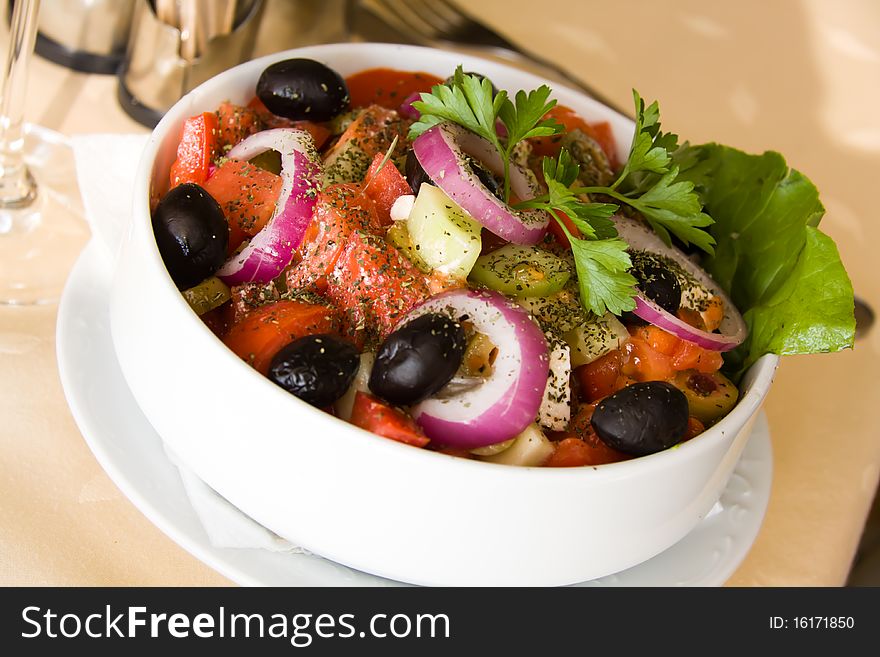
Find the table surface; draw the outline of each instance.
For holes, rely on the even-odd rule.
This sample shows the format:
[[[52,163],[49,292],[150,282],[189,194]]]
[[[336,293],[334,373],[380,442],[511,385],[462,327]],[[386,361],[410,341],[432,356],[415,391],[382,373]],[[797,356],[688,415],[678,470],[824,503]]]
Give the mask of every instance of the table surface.
[[[619,106],[629,106],[632,88],[660,101],[665,126],[694,142],[715,140],[750,151],[777,150],[818,185],[828,212],[821,227],[836,240],[859,297],[880,309],[880,280],[872,263],[874,245],[880,242],[880,226],[870,194],[880,170],[880,131],[875,116],[880,97],[880,5],[873,0],[707,3],[703,0],[542,3],[539,17],[534,3],[494,0],[473,4],[475,14],[508,36],[583,77]],[[225,585],[229,582],[176,545],[151,523],[119,492],[92,456],[71,417],[57,375],[54,335],[57,306],[0,309],[0,585]],[[880,365],[880,333],[876,329],[849,351],[838,354],[784,358],[765,408],[770,422],[775,463],[771,497],[765,521],[751,551],[727,584],[736,586],[839,586],[845,582],[880,473],[880,439],[871,409],[880,408],[880,387],[874,377]],[[79,74],[36,57],[28,99],[27,119],[69,135],[98,132],[146,132],[118,108],[115,77]],[[273,31],[282,21],[267,21],[258,40],[258,55],[293,45]],[[274,2],[268,11],[287,11]]]

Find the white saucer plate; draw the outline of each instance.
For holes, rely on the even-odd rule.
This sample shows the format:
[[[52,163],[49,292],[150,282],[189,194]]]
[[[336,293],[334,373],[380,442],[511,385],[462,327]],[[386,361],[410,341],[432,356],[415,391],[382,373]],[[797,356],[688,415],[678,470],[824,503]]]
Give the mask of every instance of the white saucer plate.
[[[119,367],[110,335],[108,301],[111,267],[99,245],[93,241],[84,249],[67,282],[59,309],[57,328],[57,356],[62,385],[76,423],[93,453],[108,475],[137,508],[174,541],[209,566],[239,584],[257,586],[398,586],[397,582],[360,572],[311,554],[235,548],[213,547],[188,499],[178,471],[166,455],[161,439],[135,402]],[[751,438],[718,504],[684,539],[652,559],[617,574],[578,584],[582,586],[719,586],[725,582],[745,557],[761,526],[769,498],[772,475],[772,453],[766,416],[759,414]]]

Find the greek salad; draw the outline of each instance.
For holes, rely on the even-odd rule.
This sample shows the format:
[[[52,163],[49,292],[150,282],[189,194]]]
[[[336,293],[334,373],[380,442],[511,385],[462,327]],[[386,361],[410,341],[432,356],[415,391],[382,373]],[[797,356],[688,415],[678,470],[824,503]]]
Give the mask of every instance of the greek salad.
[[[715,144],[692,146],[661,130],[658,106],[634,94],[636,126],[625,161],[607,122],[590,122],[554,100],[549,86],[510,94],[479,73],[456,69],[445,80],[426,73],[373,68],[346,78],[317,60],[291,59],[269,65],[254,83],[254,97],[245,107],[228,102],[186,120],[167,183],[151,205],[156,244],[171,277],[194,311],[231,350],[261,374],[303,401],[387,439],[460,457],[521,466],[593,466],[649,455],[691,439],[725,416],[738,401],[737,379],[761,354],[834,351],[852,345],[852,291],[831,240],[815,228],[822,211],[813,185],[775,154],[753,156]],[[824,292],[823,307],[811,306],[810,290],[819,284]],[[788,242],[780,249],[773,236],[785,232]]]

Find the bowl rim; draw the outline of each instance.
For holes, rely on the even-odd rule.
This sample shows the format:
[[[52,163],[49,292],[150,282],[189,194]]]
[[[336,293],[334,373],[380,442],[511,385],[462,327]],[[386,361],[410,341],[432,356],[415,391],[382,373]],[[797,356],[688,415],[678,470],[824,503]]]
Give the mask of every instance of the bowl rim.
[[[642,471],[662,470],[670,460],[692,460],[713,447],[711,443],[724,439],[727,433],[735,434],[757,413],[769,391],[779,362],[779,355],[766,354],[753,364],[747,373],[752,375],[749,390],[738,401],[729,414],[694,438],[657,453],[608,464],[558,468],[535,466],[514,466],[458,457],[426,449],[419,449],[382,437],[315,408],[283,390],[235,355],[204,323],[191,309],[169,276],[153,239],[139,248],[149,254],[150,268],[166,273],[160,282],[178,314],[187,316],[186,321],[197,324],[202,336],[212,343],[218,358],[225,358],[241,375],[262,379],[263,395],[277,395],[278,404],[293,404],[294,413],[308,412],[332,421],[333,438],[364,440],[364,433],[375,441],[377,456],[383,450],[395,450],[398,456],[431,467],[478,468],[495,476],[527,478],[529,482],[551,476],[556,481],[587,476],[595,480],[636,477]],[[609,119],[632,130],[634,123],[614,110],[562,83],[551,82],[507,64],[461,53],[419,46],[379,43],[335,43],[309,46],[276,52],[235,66],[209,79],[185,95],[172,106],[152,131],[138,163],[132,203],[132,216],[127,239],[131,240],[137,222],[148,222],[148,235],[152,236],[150,200],[153,189],[153,171],[159,151],[175,126],[194,112],[190,105],[202,95],[212,92],[249,71],[291,57],[335,55],[342,51],[388,51],[400,55],[409,52],[439,56],[445,59],[455,59],[470,66],[499,67],[530,84],[547,84],[556,92],[561,89],[584,105],[591,106]]]

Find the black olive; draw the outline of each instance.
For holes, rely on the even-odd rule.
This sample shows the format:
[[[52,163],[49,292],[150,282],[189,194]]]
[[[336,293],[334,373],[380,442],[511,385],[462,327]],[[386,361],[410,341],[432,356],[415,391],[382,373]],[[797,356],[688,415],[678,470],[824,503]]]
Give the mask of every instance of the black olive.
[[[263,71],[257,83],[256,94],[269,110],[276,115],[296,120],[328,121],[345,110],[349,102],[349,93],[344,79],[334,70],[319,62],[309,59],[298,58],[285,60],[271,65]]]
[[[643,292],[646,297],[671,314],[675,315],[680,308],[682,291],[677,277],[666,267],[650,255],[646,255],[634,251],[631,255],[633,266],[630,273],[638,280],[637,287]],[[647,323],[632,313],[624,313],[622,318],[625,323],[632,325],[643,325]]]
[[[503,191],[502,186],[496,177],[481,164],[475,160],[471,159],[469,163],[471,169],[483,185],[498,199],[502,199]]]
[[[329,334],[320,334],[302,337],[290,343],[280,350],[272,359],[268,373],[269,378],[278,385],[299,398],[316,407],[325,407],[342,397],[350,386],[359,368],[360,360],[358,352],[353,345]]]
[[[225,261],[228,239],[228,226],[222,210],[216,200],[201,187],[193,183],[186,183],[173,188],[161,199],[152,216],[152,224],[157,245],[164,263],[177,287],[182,290],[192,287],[216,272]]]
[[[466,337],[461,324],[446,316],[429,312],[413,320],[389,335],[378,350],[369,381],[369,388],[375,394],[394,404],[409,405],[416,403],[436,393],[450,381],[460,366],[466,346]]]
[[[650,299],[669,313],[674,314],[679,310],[682,292],[678,279],[671,271],[656,260],[643,258],[637,258],[632,271],[638,282],[639,289]]]
[[[426,183],[431,184],[432,182],[430,178],[424,170],[421,165],[412,149],[407,152],[405,163],[405,176],[414,194],[418,194],[420,188],[422,183]]]
[[[466,71],[463,75],[468,75],[476,77],[481,80],[489,80],[492,89],[492,93],[493,97],[498,94],[498,90],[492,81],[488,79],[485,75],[475,72],[470,72]],[[444,85],[451,86],[455,76],[450,76],[444,81]]]
[[[685,435],[689,415],[687,398],[678,388],[666,382],[651,381],[628,386],[602,400],[596,407],[591,419],[591,424],[598,435],[606,444],[619,451],[639,456],[650,454],[664,450],[680,442]]]

